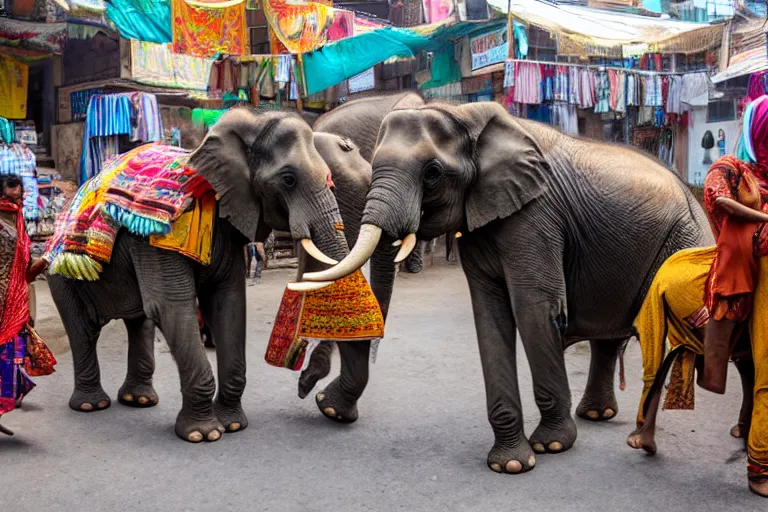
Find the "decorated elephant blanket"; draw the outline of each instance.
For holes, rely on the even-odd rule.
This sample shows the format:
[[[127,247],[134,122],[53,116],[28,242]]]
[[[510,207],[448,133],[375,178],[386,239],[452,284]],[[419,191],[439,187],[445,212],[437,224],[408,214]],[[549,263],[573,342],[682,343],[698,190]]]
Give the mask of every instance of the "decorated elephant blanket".
[[[189,153],[184,149],[158,144],[147,144],[107,161],[101,172],[82,185],[68,209],[61,214],[54,234],[48,242],[44,255],[51,273],[78,280],[97,280],[102,269],[102,264],[109,263],[118,231],[123,228],[136,235],[149,238],[150,244],[160,248],[177,251],[203,264],[210,264],[213,225],[216,206],[215,192],[208,182],[194,170],[185,165]]]
[[[383,337],[384,329],[384,319],[378,302],[362,272],[359,270],[351,275],[337,281],[325,288],[309,292],[297,292],[286,289],[281,302],[266,351],[265,359],[268,364],[297,371],[304,369],[315,346],[322,340],[336,341],[377,340]]]

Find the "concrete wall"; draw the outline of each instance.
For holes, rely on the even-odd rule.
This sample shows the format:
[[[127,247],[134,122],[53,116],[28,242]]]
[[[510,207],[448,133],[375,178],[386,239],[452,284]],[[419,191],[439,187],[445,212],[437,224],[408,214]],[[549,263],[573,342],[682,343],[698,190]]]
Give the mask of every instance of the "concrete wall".
[[[707,123],[707,107],[694,109],[689,115],[688,142],[688,183],[695,185],[702,185],[711,164],[704,163],[705,151],[702,145],[702,139],[707,131],[711,132],[715,140],[715,146],[710,152],[709,159],[713,162],[720,157],[717,144],[719,130],[724,130],[726,146],[725,151],[727,155],[733,153],[740,130],[740,124],[738,120],[722,122]]]
[[[65,181],[78,182],[78,174],[82,152],[83,139],[84,135],[84,123],[71,123],[69,124],[61,124],[52,126],[52,155],[55,161],[57,171]]]

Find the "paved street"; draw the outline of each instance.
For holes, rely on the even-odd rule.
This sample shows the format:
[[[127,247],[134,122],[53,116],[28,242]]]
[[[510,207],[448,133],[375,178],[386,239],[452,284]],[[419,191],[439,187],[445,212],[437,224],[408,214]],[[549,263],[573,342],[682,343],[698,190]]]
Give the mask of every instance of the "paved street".
[[[627,350],[627,391],[618,393],[620,412],[614,421],[598,424],[577,420],[579,436],[574,448],[562,455],[539,455],[536,470],[521,476],[497,475],[486,468],[485,457],[494,440],[486,418],[484,391],[467,287],[459,266],[446,266],[438,259],[420,275],[399,275],[386,336],[381,344],[371,381],[360,405],[360,420],[351,426],[337,425],[321,417],[311,397],[303,401],[297,397],[295,375],[286,370],[268,367],[262,357],[284,284],[293,274],[286,270],[265,271],[262,284],[248,288],[248,384],[243,402],[250,421],[249,429],[211,444],[192,445],[176,438],[172,427],[181,403],[177,370],[163,343],[157,345],[156,388],[161,398],[159,406],[146,410],[129,409],[115,402],[108,411],[86,414],[74,412],[66,405],[73,386],[70,354],[60,351],[56,375],[37,379],[38,386],[24,403],[24,408],[1,419],[17,436],[0,438],[0,450],[5,486],[2,511],[246,511],[535,510],[619,510],[623,512],[662,510],[765,510],[766,502],[747,491],[744,452],[728,432],[738,413],[741,389],[732,368],[726,396],[717,396],[697,389],[696,412],[661,412],[658,456],[650,457],[630,449],[624,440],[633,427],[641,383],[640,347],[635,343]],[[123,324],[112,324],[104,331],[99,347],[104,387],[114,399],[125,373],[127,346]],[[568,349],[567,362],[575,410],[585,384],[590,358],[587,344]],[[44,283],[38,282],[38,324],[55,346],[63,334]],[[538,421],[527,364],[520,346],[521,387],[524,399],[526,432],[531,433]]]

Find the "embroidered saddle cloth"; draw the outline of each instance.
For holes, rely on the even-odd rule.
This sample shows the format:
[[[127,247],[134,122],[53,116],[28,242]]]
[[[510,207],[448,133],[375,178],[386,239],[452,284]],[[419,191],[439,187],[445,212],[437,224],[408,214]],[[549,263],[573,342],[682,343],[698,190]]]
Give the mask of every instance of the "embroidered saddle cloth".
[[[48,242],[44,257],[50,263],[49,271],[72,279],[95,280],[99,278],[103,263],[109,263],[118,231],[123,228],[134,234],[149,238],[150,245],[179,252],[203,264],[210,264],[213,225],[216,208],[215,192],[208,182],[194,170],[185,165],[189,153],[184,149],[158,144],[147,144],[118,156],[105,163],[102,171],[82,185],[68,209],[60,214],[54,234]]]
[[[309,292],[297,292],[286,289],[281,302],[266,351],[265,359],[268,364],[297,371],[302,370],[308,362],[313,348],[322,340],[342,342],[356,340],[379,339],[383,337],[384,329],[384,320],[379,304],[362,272],[359,270],[325,288]]]

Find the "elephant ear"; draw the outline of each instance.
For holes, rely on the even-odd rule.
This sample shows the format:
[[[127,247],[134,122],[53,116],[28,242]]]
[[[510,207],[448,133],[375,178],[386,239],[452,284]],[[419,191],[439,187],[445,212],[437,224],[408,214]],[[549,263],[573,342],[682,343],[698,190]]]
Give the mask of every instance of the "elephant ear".
[[[261,201],[255,189],[249,164],[249,150],[263,129],[267,116],[258,116],[244,109],[233,109],[224,114],[208,133],[199,147],[190,156],[188,164],[209,182],[217,193],[219,217],[227,218],[232,225],[251,241],[257,241],[259,237],[262,210]]]
[[[497,219],[503,219],[521,210],[525,205],[539,197],[547,190],[547,175],[549,167],[538,144],[528,131],[497,103],[467,105],[456,108],[469,127],[470,136],[474,141],[474,160],[477,166],[475,180],[469,189],[465,203],[467,224],[469,231],[479,228]]]

